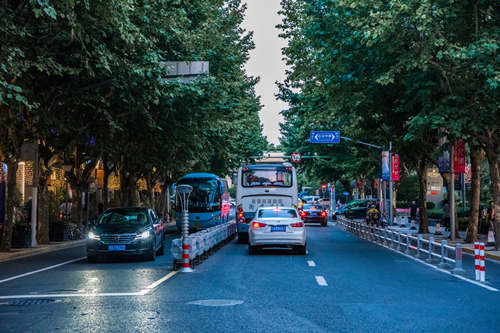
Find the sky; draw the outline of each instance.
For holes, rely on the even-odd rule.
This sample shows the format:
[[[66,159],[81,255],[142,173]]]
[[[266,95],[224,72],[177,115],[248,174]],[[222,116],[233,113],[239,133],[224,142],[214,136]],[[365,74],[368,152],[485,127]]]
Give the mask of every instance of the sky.
[[[287,104],[276,99],[275,94],[279,91],[275,83],[277,81],[283,82],[285,78],[285,63],[282,59],[281,49],[286,46],[286,41],[278,37],[280,31],[275,26],[281,23],[281,18],[277,11],[281,9],[280,0],[246,0],[247,8],[245,20],[243,26],[246,30],[254,32],[254,41],[256,48],[251,51],[249,60],[245,67],[250,76],[260,77],[260,81],[256,87],[256,93],[261,97],[260,101],[263,107],[260,113],[261,121],[263,125],[263,135],[267,137],[269,142],[279,144],[280,129],[279,123],[283,121],[283,117],[278,113],[287,108]]]

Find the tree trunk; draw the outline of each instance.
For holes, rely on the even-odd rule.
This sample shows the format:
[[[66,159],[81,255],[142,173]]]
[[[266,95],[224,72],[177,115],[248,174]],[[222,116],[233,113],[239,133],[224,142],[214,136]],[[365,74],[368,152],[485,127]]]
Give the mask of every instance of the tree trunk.
[[[498,154],[495,149],[491,145],[486,151],[486,155],[488,160],[490,172],[491,184],[492,182],[491,191],[492,197],[494,205],[495,219],[494,218],[495,244],[496,251],[500,250],[500,167],[498,159],[499,158]]]
[[[109,177],[111,173],[111,170],[105,167],[103,171],[103,182],[102,193],[103,207],[105,211],[108,207],[109,209],[109,189],[108,191],[109,183]]]
[[[39,192],[38,201],[39,205],[38,212],[37,235],[37,242],[41,244],[49,244],[49,225],[50,221],[49,210],[49,192],[46,183],[42,184],[40,181],[39,187],[40,191]]]
[[[71,217],[71,222],[73,222],[79,225],[80,226],[82,222],[82,191],[81,187],[74,183],[72,185],[70,182],[70,186],[72,191],[72,196]]]
[[[426,199],[427,195],[427,172],[428,162],[425,157],[418,162],[417,167],[417,172],[419,179],[419,215],[420,219],[419,228],[419,233],[429,233],[428,224],[428,216],[426,204],[427,203]]]
[[[15,159],[7,162],[8,171],[7,172],[7,197],[6,218],[3,226],[2,233],[2,237],[0,245],[0,251],[9,251],[11,247],[12,235],[13,228],[15,216],[14,212],[16,196],[17,187],[16,186],[16,176],[18,165]]]
[[[471,144],[471,161],[472,183],[472,194],[471,203],[470,218],[468,228],[468,232],[466,238],[466,242],[472,243],[478,240],[478,226],[479,216],[480,196],[481,174],[481,165],[484,153],[481,148]]]

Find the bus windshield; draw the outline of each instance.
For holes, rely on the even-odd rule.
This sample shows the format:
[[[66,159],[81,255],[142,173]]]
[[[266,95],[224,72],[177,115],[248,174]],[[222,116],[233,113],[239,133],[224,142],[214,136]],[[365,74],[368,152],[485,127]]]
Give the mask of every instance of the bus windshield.
[[[291,168],[281,167],[269,168],[251,168],[243,169],[242,176],[242,187],[292,187],[292,172]]]
[[[194,188],[189,197],[189,208],[188,208],[190,212],[204,212],[215,211],[220,210],[220,201],[219,184],[216,179],[204,178],[188,178],[186,179],[181,179],[178,184],[185,184],[190,185]],[[180,204],[176,206],[179,211],[181,210]]]

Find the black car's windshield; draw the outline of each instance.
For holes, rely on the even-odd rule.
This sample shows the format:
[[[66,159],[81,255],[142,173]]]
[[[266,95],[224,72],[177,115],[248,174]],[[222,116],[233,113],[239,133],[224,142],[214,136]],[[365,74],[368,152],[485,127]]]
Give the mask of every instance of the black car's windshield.
[[[293,209],[283,209],[278,208],[274,209],[262,209],[258,211],[258,217],[261,218],[296,218],[297,214],[295,210]]]
[[[148,220],[147,215],[145,210],[138,210],[124,209],[122,210],[114,210],[106,212],[103,214],[98,223],[100,225],[139,225],[143,226],[148,224]]]

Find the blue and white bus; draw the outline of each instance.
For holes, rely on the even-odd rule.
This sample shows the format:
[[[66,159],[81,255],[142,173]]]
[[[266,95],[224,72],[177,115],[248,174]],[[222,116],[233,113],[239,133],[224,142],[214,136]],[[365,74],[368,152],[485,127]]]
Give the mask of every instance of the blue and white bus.
[[[254,216],[256,211],[259,207],[272,206],[297,206],[298,202],[297,178],[295,168],[289,163],[275,163],[247,165],[239,168],[238,172],[236,200],[237,210],[237,222],[238,238],[241,243],[248,239],[248,223]]]
[[[230,198],[228,190],[228,184],[226,180],[210,173],[193,173],[186,175],[179,180],[176,185],[186,184],[192,186],[193,190],[189,197],[189,228],[192,230],[209,228],[215,225],[225,223],[229,220],[230,206]],[[176,225],[179,230],[182,228],[181,213],[181,206],[176,196]]]

